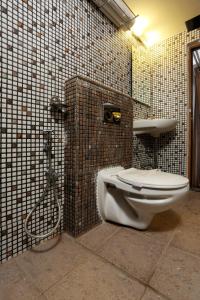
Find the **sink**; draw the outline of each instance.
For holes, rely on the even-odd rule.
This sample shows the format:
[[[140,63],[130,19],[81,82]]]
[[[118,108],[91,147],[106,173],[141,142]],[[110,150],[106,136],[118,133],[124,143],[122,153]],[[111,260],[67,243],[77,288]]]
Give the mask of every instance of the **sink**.
[[[168,132],[175,129],[178,122],[176,119],[139,119],[133,121],[133,130],[137,135],[140,134],[149,134],[154,137],[159,137],[160,134]]]

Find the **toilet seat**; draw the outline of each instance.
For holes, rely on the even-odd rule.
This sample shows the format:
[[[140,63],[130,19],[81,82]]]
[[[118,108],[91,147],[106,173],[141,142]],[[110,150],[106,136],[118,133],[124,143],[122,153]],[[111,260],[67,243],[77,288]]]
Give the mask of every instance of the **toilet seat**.
[[[137,187],[141,188],[162,189],[180,189],[185,187],[189,184],[189,180],[186,178],[182,176],[169,173],[163,172],[162,171],[157,169],[149,170],[141,170],[133,168],[129,168],[131,169],[126,169],[121,171],[117,173],[117,178],[121,181],[127,184]]]

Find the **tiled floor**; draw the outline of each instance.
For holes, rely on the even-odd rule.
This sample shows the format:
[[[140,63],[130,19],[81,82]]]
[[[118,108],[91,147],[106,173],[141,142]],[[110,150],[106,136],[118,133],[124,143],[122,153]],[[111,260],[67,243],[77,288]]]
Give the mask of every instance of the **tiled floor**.
[[[15,299],[28,300],[104,300],[200,300],[200,193],[190,193],[187,198],[185,204],[174,211],[170,211],[157,215],[148,231],[137,231],[133,229],[106,223],[97,227],[76,240],[64,234],[59,238],[43,243],[38,247],[19,256],[0,266],[0,300],[11,300]]]

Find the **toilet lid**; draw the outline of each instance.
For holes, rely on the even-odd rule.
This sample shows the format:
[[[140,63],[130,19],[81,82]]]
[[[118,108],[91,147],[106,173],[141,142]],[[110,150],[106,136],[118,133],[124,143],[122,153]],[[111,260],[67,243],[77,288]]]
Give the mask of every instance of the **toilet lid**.
[[[163,172],[157,169],[151,170],[140,170],[133,168],[131,168],[126,170],[120,171],[117,175],[119,179],[120,180],[131,185],[140,187],[146,187],[165,189],[169,189],[180,188],[184,187],[188,185],[189,181],[188,179],[182,176],[169,173]]]

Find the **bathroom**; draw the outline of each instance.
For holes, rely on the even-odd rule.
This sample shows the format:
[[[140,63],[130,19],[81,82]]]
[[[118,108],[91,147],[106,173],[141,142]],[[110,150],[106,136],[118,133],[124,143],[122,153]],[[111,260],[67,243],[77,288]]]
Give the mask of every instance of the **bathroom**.
[[[0,172],[1,176],[0,259],[0,300],[15,299],[66,299],[70,299],[198,300],[200,296],[200,194],[199,137],[198,139],[200,47],[200,5],[198,0],[184,1],[167,1],[110,0],[49,0],[45,1],[25,0],[1,0],[1,115]]]

